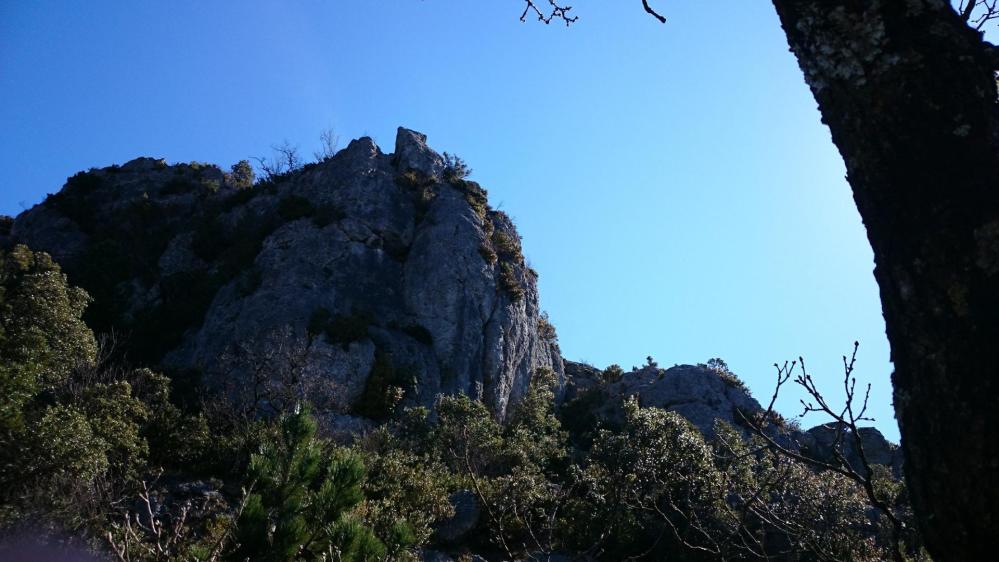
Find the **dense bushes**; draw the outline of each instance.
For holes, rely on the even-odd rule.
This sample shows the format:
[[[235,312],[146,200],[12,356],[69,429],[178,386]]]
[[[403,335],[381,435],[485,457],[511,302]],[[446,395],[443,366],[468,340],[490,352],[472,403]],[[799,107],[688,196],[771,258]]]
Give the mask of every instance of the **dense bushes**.
[[[421,547],[498,552],[506,560],[557,552],[583,553],[596,560],[758,560],[879,560],[889,556],[890,528],[856,481],[833,470],[816,470],[721,422],[708,440],[678,414],[625,402],[623,420],[602,422],[591,414],[607,400],[601,384],[555,411],[555,375],[539,370],[503,422],[481,402],[463,395],[439,397],[434,410],[398,408],[413,375],[379,352],[356,412],[384,423],[346,448],[317,437],[319,422],[300,404],[266,419],[221,400],[181,400],[169,378],[145,369],[125,369],[108,362],[81,317],[88,297],[72,287],[47,255],[19,246],[0,254],[0,539],[28,526],[54,535],[78,537],[87,547],[133,560],[315,560],[416,560]],[[320,308],[309,329],[341,344],[367,337],[368,321],[359,314],[335,316]],[[875,496],[902,518],[910,517],[904,486],[882,467],[874,467]],[[458,534],[437,533],[456,513],[450,497],[472,500],[481,516],[464,521]],[[909,529],[904,539],[908,555],[918,556],[919,537]],[[608,381],[621,377],[620,369],[607,369]],[[191,500],[189,489],[205,490]]]
[[[149,450],[144,433],[152,414],[152,408],[132,391],[136,373],[104,369],[99,361],[97,341],[80,318],[89,298],[81,290],[69,287],[63,274],[46,254],[32,252],[22,245],[9,251],[0,250],[0,373],[0,495],[0,521],[5,527],[37,518],[47,526],[87,527],[93,523],[93,513],[109,509],[106,481],[133,482],[144,469]]]
[[[82,290],[68,286],[65,276],[47,254],[32,251],[21,244],[8,251],[0,249],[0,372],[0,430],[15,430],[23,426],[23,410],[34,397],[53,390],[66,382],[75,367],[95,362],[97,350],[96,340],[81,318],[90,298]]]

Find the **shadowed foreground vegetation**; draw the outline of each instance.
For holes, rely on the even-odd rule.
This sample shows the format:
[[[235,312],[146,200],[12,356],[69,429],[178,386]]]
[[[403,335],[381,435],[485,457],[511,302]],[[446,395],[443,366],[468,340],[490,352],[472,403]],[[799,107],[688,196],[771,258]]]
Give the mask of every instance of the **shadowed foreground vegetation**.
[[[612,422],[585,414],[599,387],[556,409],[554,375],[540,370],[526,395],[501,425],[482,403],[463,396],[440,396],[434,410],[388,407],[381,425],[346,445],[325,440],[306,403],[264,418],[236,408],[219,397],[179,392],[169,378],[148,369],[122,365],[81,319],[90,297],[72,286],[48,255],[18,246],[0,252],[0,521],[5,542],[27,535],[52,545],[88,550],[108,560],[419,560],[431,549],[469,560],[472,553],[496,560],[545,559],[554,552],[585,560],[877,560],[919,556],[920,542],[911,529],[905,486],[886,467],[874,466],[861,482],[835,470],[825,470],[781,452],[782,435],[771,427],[757,433],[720,423],[708,439],[678,414],[625,401],[623,419]],[[894,534],[890,518],[899,520],[903,532]],[[608,381],[629,375],[613,371]],[[331,319],[316,324],[331,330]]]

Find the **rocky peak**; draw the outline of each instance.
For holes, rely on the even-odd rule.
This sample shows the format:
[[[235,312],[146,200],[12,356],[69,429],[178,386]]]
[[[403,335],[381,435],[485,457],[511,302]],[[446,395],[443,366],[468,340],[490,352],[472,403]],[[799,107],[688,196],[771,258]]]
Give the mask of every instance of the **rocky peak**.
[[[425,135],[399,126],[397,132],[394,156],[399,171],[415,171],[431,177],[440,177],[445,167],[443,158],[426,145],[427,137]]]
[[[542,334],[536,279],[520,252],[520,237],[506,215],[490,209],[484,188],[464,178],[443,178],[444,158],[427,146],[425,135],[400,127],[394,153],[386,156],[370,138],[356,139],[332,158],[240,189],[219,167],[197,163],[173,165],[149,157],[76,175],[58,193],[16,218],[10,232],[13,239],[56,256],[72,279],[96,298],[87,318],[95,328],[125,334],[130,358],[201,379],[203,386],[265,410],[307,397],[321,414],[341,425],[354,423],[352,416],[379,418],[401,398],[404,404],[431,405],[440,393],[464,393],[483,399],[500,418],[523,394],[536,369],[552,369],[561,379],[564,369],[555,339]]]

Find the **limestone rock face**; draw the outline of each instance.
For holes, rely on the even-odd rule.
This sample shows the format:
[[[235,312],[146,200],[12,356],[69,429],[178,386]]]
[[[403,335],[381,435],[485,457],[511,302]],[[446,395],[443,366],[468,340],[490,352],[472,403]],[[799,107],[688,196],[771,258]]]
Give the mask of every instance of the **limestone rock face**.
[[[726,377],[711,369],[702,366],[679,365],[666,369],[648,366],[625,373],[616,381],[600,382],[601,372],[592,367],[566,361],[566,371],[571,375],[567,381],[567,397],[596,393],[601,394],[600,404],[599,415],[613,424],[623,422],[623,410],[621,406],[626,398],[635,397],[641,407],[656,407],[676,412],[683,416],[708,437],[714,436],[714,425],[717,419],[738,427],[741,423],[740,410],[747,415],[762,411],[761,406],[734,377]]]
[[[168,166],[163,161],[147,158],[74,176],[63,190],[15,219],[9,238],[55,255],[75,282],[95,295],[91,325],[127,335],[130,357],[199,377],[205,386],[267,411],[306,397],[320,415],[338,427],[363,427],[355,416],[376,417],[401,394],[405,404],[431,405],[440,393],[465,393],[484,400],[500,419],[523,394],[536,369],[551,369],[562,380],[563,366],[557,343],[541,334],[536,279],[520,254],[520,239],[506,215],[489,209],[483,188],[453,174],[421,133],[399,128],[394,154],[385,154],[368,138],[356,139],[332,158],[242,189],[217,167],[197,164]]]
[[[896,478],[901,477],[902,461],[902,452],[899,446],[890,442],[875,427],[861,427],[858,431],[864,455],[871,465],[883,465],[889,467]],[[811,428],[798,438],[803,452],[830,464],[838,464],[833,452],[839,431],[835,424],[824,424]],[[846,433],[840,440],[842,444],[840,449],[851,468],[861,474],[866,474],[856,440]]]
[[[680,365],[665,370],[651,367],[646,367],[624,376],[620,381],[612,385],[612,392],[624,396],[637,396],[640,406],[654,406],[677,412],[709,436],[714,434],[713,427],[716,419],[738,426],[741,421],[738,410],[747,414],[761,410],[760,404],[734,379],[723,377],[713,370],[694,365]]]
[[[721,372],[703,365],[679,365],[666,369],[647,366],[623,373],[617,381],[605,381],[603,372],[592,366],[565,360],[565,401],[570,402],[578,399],[601,424],[612,427],[624,421],[622,403],[630,397],[635,397],[641,407],[656,407],[676,412],[686,418],[707,438],[715,436],[715,421],[722,421],[740,430],[746,436],[752,434],[742,416],[751,420],[764,414],[764,410],[737,377],[728,372]],[[779,432],[772,424],[766,432],[783,446],[829,464],[838,464],[834,449],[840,450],[852,469],[864,473],[863,466],[855,439],[847,432],[837,441],[838,430],[833,424],[822,424],[805,431],[794,429]],[[860,427],[858,432],[868,463],[889,467],[898,478],[901,474],[902,461],[901,448],[886,439],[875,427]]]

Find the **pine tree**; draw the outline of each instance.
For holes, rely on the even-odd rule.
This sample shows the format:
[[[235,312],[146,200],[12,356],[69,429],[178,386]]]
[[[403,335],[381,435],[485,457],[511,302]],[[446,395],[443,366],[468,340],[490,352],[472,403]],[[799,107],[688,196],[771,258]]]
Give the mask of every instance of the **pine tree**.
[[[251,458],[249,477],[253,487],[238,521],[237,537],[239,544],[234,559],[285,562],[297,560],[328,559],[355,562],[378,560],[384,557],[386,549],[370,530],[351,516],[351,510],[363,500],[364,467],[358,456],[342,450],[335,450],[327,457],[323,441],[315,437],[316,422],[306,409],[281,417],[275,437]]]

